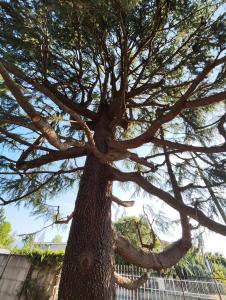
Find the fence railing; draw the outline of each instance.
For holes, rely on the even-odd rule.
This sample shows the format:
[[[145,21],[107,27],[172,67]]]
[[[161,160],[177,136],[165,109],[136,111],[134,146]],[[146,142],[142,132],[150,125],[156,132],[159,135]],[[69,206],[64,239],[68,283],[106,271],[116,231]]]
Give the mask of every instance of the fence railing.
[[[205,279],[197,278],[190,280],[186,280],[170,278],[166,278],[154,276],[150,276],[144,285],[136,290],[128,290],[124,288],[117,286],[116,289],[117,300],[200,300],[204,299],[209,300],[226,300],[226,284],[217,280],[211,278]],[[143,273],[142,269],[131,266],[117,265],[116,268],[116,272],[121,275],[131,279],[137,279]],[[52,299],[55,300],[57,299],[58,289],[57,285],[54,290],[54,295]]]
[[[185,300],[199,300],[203,299],[216,300],[226,300],[226,285],[222,282],[209,278],[204,280],[198,278],[190,280],[186,280],[170,278],[164,278],[155,276],[151,276],[143,286],[133,291],[117,286],[116,290],[117,296],[117,300]],[[142,273],[142,269],[125,266],[116,266],[116,270],[119,274],[128,278],[137,279]]]

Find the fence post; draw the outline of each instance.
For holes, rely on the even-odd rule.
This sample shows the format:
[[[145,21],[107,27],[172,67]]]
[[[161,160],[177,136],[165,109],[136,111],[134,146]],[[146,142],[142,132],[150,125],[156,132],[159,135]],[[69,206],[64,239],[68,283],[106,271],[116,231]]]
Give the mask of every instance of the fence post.
[[[182,282],[180,277],[179,276],[179,280],[182,291],[183,295],[183,299],[186,300],[185,297],[184,289],[183,282]]]
[[[136,300],[136,298],[137,290],[132,290],[132,300]]]
[[[216,280],[217,279],[213,278],[214,283],[216,287],[217,292],[219,296],[220,300],[222,300],[221,294]]]

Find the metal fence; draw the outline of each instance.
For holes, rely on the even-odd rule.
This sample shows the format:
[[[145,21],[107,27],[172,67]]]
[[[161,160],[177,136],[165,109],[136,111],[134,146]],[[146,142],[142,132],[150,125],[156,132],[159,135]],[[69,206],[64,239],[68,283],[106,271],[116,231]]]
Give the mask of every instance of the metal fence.
[[[206,279],[202,279],[198,278],[190,280],[185,280],[170,278],[164,278],[155,276],[151,276],[143,286],[138,289],[134,291],[127,290],[118,286],[117,286],[116,290],[117,296],[117,300],[185,300],[199,300],[203,299],[216,300],[226,300],[226,287],[225,283],[210,278]],[[143,270],[139,268],[130,267],[126,266],[116,266],[116,271],[121,275],[132,279],[136,279],[142,274]]]
[[[200,300],[204,299],[209,300],[226,300],[226,284],[222,282],[212,278],[203,279],[199,278],[192,279],[186,280],[170,278],[157,277],[152,275],[148,279],[144,285],[136,290],[131,291],[121,287],[117,286],[116,289],[117,300]],[[137,279],[144,271],[143,269],[134,267],[133,266],[117,265],[116,268],[116,272],[121,275],[131,279]],[[52,299],[55,300],[57,299],[58,289],[57,285],[54,290]]]

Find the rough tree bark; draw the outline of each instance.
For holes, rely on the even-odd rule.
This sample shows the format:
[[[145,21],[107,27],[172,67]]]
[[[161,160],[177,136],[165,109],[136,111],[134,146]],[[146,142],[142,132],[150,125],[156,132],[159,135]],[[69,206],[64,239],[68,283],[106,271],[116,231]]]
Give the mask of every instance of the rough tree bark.
[[[112,186],[106,165],[102,164],[91,154],[87,156],[83,175],[80,182],[78,195],[76,201],[75,208],[65,255],[59,291],[59,300],[111,300],[115,299],[114,284],[114,263],[113,240],[111,224],[111,200]],[[106,152],[105,139],[111,133],[108,129],[108,119],[102,118],[97,126],[94,137],[96,144],[100,151]]]

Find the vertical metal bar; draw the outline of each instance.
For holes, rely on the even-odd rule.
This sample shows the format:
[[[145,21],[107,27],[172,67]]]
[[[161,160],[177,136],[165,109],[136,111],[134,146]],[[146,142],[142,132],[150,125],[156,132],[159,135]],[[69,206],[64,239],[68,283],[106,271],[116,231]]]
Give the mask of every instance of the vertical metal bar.
[[[180,277],[179,276],[179,280],[181,287],[183,295],[183,299],[186,300],[184,291],[183,282],[182,282]]]
[[[139,298],[139,296],[140,288],[139,288],[135,290],[136,298],[138,300]],[[139,277],[140,273],[139,275],[139,267],[135,268],[137,269],[136,276],[137,274],[136,278]]]
[[[136,294],[135,296],[135,290],[131,290],[131,292],[132,300],[133,300],[137,299],[135,298]],[[134,279],[134,275],[136,271],[136,269],[134,265],[133,267],[133,271],[131,275],[131,279]]]
[[[164,295],[166,295],[168,300],[169,300],[168,285],[170,285],[170,289],[171,289],[171,285],[170,282],[171,284],[171,280],[167,279],[164,278],[164,287],[165,285]]]
[[[143,295],[146,296],[146,283],[147,283],[146,281],[143,287]],[[145,298],[145,297],[144,296],[144,298]]]
[[[153,285],[153,290],[154,292],[156,300],[157,298],[157,293],[156,289],[156,285],[155,281],[156,283],[156,278],[154,278]]]
[[[150,284],[151,278],[148,278],[147,285],[147,300],[149,300],[150,288]]]
[[[161,297],[159,288],[159,284],[157,280],[156,282],[156,287],[158,299],[161,300],[161,298],[159,297]]]
[[[134,275],[136,271],[136,270],[134,265],[132,268],[133,269],[131,275],[131,279],[134,279]],[[135,300],[135,290],[131,290],[131,296],[132,300]]]
[[[218,284],[215,278],[213,278],[214,283],[216,287],[217,292],[219,296],[220,300],[222,300],[221,294],[219,289]]]

